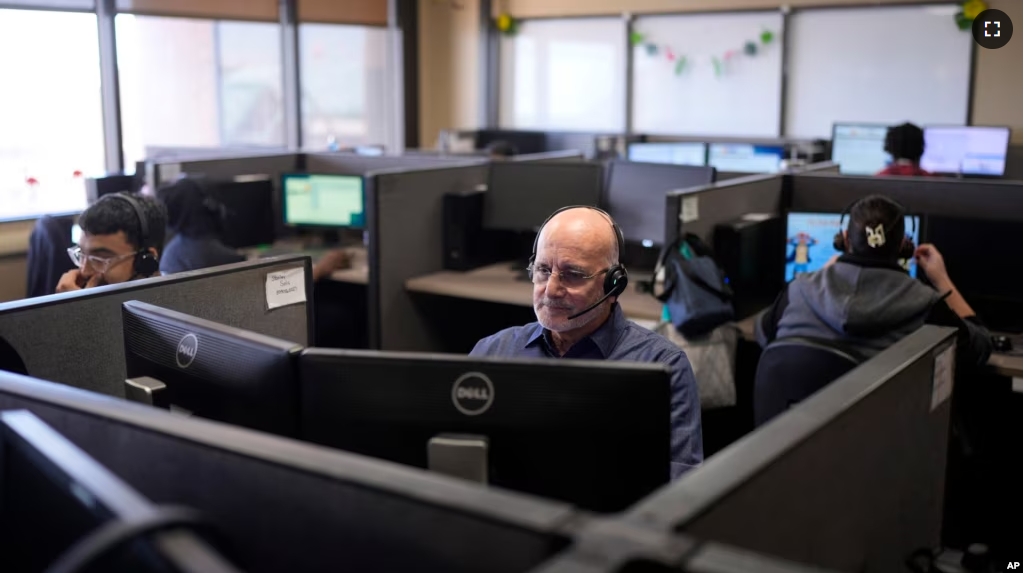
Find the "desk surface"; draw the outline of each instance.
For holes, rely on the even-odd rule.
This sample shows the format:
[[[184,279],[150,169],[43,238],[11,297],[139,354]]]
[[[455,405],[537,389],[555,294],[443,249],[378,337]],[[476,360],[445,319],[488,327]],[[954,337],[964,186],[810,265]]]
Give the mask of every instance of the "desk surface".
[[[336,271],[331,274],[328,280],[346,283],[368,285],[368,274],[367,251],[365,247],[358,246],[356,247],[340,247],[349,254],[351,263],[349,268]],[[246,249],[241,252],[250,260],[266,256],[274,256],[286,254],[305,254],[311,256],[314,263],[329,249],[317,248],[308,250],[300,243],[281,242],[274,245],[269,249]]]
[[[511,268],[511,262],[504,262],[464,272],[454,271],[444,271],[407,280],[406,287],[407,291],[506,304],[532,308],[532,283],[516,279],[519,272]],[[651,295],[635,291],[634,285],[630,285],[618,300],[626,316],[633,320],[656,321],[661,318],[662,304]]]
[[[998,375],[1014,378],[1018,378],[1022,377],[1022,369],[1024,366],[1020,352],[1020,336],[1011,336],[1015,341],[1016,350],[1006,353],[992,352],[988,362],[988,366],[991,371]],[[755,336],[754,332],[756,315],[746,318],[738,323],[739,328],[742,335],[747,341],[755,341]]]

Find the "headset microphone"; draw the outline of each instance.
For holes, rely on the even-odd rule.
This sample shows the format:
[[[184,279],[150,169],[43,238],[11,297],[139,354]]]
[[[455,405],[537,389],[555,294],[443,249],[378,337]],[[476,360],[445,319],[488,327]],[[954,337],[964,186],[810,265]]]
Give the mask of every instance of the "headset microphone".
[[[567,317],[568,320],[572,320],[577,318],[593,310],[599,306],[604,302],[610,297],[616,294],[618,294],[613,291],[607,293],[597,301],[582,311]]]

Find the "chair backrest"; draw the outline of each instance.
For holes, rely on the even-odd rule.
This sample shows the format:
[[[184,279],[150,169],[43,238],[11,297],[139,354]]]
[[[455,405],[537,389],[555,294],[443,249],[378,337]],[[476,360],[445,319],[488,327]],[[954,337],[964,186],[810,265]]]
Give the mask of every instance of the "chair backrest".
[[[72,245],[71,234],[74,222],[72,217],[59,217],[43,216],[37,220],[30,236],[29,248],[27,260],[27,280],[26,297],[34,297],[55,294],[58,280],[66,272],[75,268],[66,251]]]
[[[754,403],[755,426],[760,426],[797,403],[808,397],[860,364],[864,360],[859,354],[832,341],[798,337],[778,339],[767,346],[760,357],[755,378]]]

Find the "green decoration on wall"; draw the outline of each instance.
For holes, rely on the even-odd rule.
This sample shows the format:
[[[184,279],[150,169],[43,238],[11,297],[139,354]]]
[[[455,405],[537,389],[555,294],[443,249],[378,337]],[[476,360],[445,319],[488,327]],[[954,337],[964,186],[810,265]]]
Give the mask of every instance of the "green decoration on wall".
[[[769,30],[764,30],[760,35],[761,43],[766,45],[772,42],[774,38],[774,33]]]
[[[656,56],[659,50],[657,45],[653,43],[647,43],[645,46],[648,56]]]
[[[630,41],[631,45],[635,47],[644,43],[646,39],[645,35],[639,32],[633,31],[630,35]]]
[[[675,75],[679,75],[683,72],[687,62],[686,56],[680,56],[675,66]]]
[[[744,46],[743,51],[746,55],[751,56],[756,55],[757,51],[757,44],[753,42],[747,42]]]
[[[712,63],[714,67],[714,72],[716,76],[721,76],[722,72],[722,64],[721,60],[717,57],[712,57]]]

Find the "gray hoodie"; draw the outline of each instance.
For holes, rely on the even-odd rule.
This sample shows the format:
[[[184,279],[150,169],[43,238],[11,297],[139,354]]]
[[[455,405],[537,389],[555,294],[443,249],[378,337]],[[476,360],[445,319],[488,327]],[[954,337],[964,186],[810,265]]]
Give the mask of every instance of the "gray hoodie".
[[[757,338],[762,347],[777,338],[804,337],[838,342],[868,359],[925,324],[957,327],[961,329],[960,353],[966,352],[967,363],[984,364],[990,351],[987,333],[975,319],[962,320],[949,309],[938,292],[923,283],[912,278],[896,264],[867,260],[847,255],[832,265],[813,273],[799,276],[788,285],[774,305],[757,322]]]

